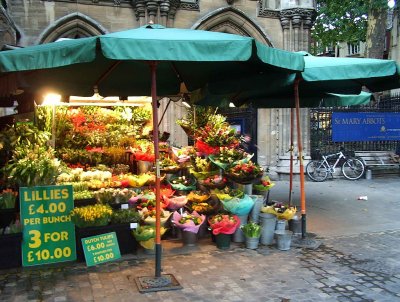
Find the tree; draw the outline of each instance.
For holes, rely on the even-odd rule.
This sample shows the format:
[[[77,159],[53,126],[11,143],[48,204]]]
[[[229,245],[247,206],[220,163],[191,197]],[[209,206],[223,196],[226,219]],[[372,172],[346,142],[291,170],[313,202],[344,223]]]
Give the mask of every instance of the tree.
[[[376,58],[380,59],[384,58],[385,42],[387,23],[387,16],[388,4],[387,0],[370,0],[369,6],[368,21],[368,26],[366,34],[366,41],[365,56],[369,58]]]
[[[314,41],[318,42],[318,47],[312,50],[314,54],[324,52],[326,48],[334,47],[340,42],[347,41],[345,42],[354,43],[360,41],[365,41],[366,37],[367,21],[367,13],[368,11],[367,0],[360,0],[356,1],[352,0],[344,0],[340,1],[334,0],[317,0],[317,10],[318,14],[311,34]]]
[[[386,28],[388,2],[385,0],[344,0],[340,1],[334,0],[317,0],[317,9],[318,15],[312,31],[312,36],[314,41],[318,42],[318,46],[313,49],[314,54],[324,52],[325,48],[335,47],[339,42],[358,43],[360,40],[366,42],[366,57],[377,58],[383,58]]]

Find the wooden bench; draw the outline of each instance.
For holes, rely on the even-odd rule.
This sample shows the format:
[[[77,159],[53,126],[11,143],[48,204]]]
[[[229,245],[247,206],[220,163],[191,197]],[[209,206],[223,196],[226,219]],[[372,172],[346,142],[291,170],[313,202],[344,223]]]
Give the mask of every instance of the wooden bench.
[[[354,153],[355,157],[358,157],[365,165],[366,169],[379,168],[396,168],[396,167],[400,168],[400,159],[398,155],[391,151],[355,151]]]

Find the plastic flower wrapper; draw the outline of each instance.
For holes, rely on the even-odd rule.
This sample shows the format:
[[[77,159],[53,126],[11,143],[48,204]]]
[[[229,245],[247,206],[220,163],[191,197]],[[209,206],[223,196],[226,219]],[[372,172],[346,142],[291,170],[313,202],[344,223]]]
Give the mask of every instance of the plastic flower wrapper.
[[[201,225],[204,223],[206,216],[202,215],[198,214],[195,210],[192,214],[185,212],[181,214],[179,214],[176,210],[173,214],[173,223],[178,227],[184,231],[192,232],[197,234]]]
[[[230,167],[226,172],[226,175],[233,181],[242,184],[247,184],[252,183],[255,179],[260,178],[261,178],[264,171],[263,170],[259,165],[255,164],[250,160],[247,162],[241,161],[237,162],[234,166]]]
[[[208,188],[208,189],[221,188],[225,187],[227,181],[226,177],[222,176],[223,175],[215,174],[217,175],[210,176],[202,180],[198,180],[199,184],[204,186]]]
[[[160,191],[160,195],[162,196],[171,197],[173,196],[175,192],[171,187],[170,185],[165,185],[167,186],[161,186]],[[155,192],[156,188],[155,190],[155,187],[153,191]]]
[[[233,234],[239,226],[240,224],[240,220],[237,215],[225,214],[218,214],[213,216],[208,220],[211,228],[214,235],[223,234]]]
[[[138,175],[131,175],[127,177],[129,184],[132,187],[141,187],[145,185],[151,178],[151,175],[146,173]]]
[[[242,198],[244,194],[244,192],[238,189],[232,189],[228,187],[223,188],[225,189],[217,189],[211,190],[211,193],[216,195],[217,196],[219,200],[223,201],[225,200],[229,200],[233,198]]]
[[[208,158],[216,165],[222,169],[225,170],[230,166],[234,164],[238,161],[240,160],[243,162],[247,162],[254,156],[247,153],[242,150],[236,148],[220,147],[219,153],[214,155],[209,155]]]
[[[188,201],[195,202],[200,202],[200,203],[205,201],[209,199],[210,198],[210,194],[200,191],[191,191],[187,196]]]
[[[138,226],[138,228],[137,229],[132,231],[132,233],[141,246],[147,249],[154,249],[156,233],[155,226],[146,225],[144,226]],[[161,236],[165,233],[167,229],[161,226],[160,231]]]
[[[151,191],[146,190],[138,195],[131,198],[130,197],[129,204],[130,204],[134,206],[139,210],[146,208],[149,210],[151,210],[155,209],[156,205],[156,200],[155,193]],[[160,201],[160,205],[162,209],[165,209],[168,205],[165,201],[161,199]]]
[[[191,177],[179,176],[181,177],[175,177],[168,180],[169,183],[174,190],[187,191],[195,190],[196,188],[196,180]]]
[[[155,225],[156,221],[156,212],[154,208],[154,210],[150,210],[146,208],[141,209],[143,210],[139,210],[139,212],[143,221],[146,225]],[[172,212],[165,210],[161,210],[160,217],[161,225],[164,225],[167,221],[172,213]]]
[[[221,201],[225,210],[231,213],[236,215],[241,216],[249,214],[254,205],[254,200],[249,196],[245,194],[242,198],[233,198],[229,200],[223,200]]]
[[[165,196],[163,196],[163,200],[164,200],[166,204],[168,204],[167,208],[170,210],[176,210],[183,207],[187,202],[188,201],[187,196],[178,196],[169,198]]]
[[[174,160],[167,157],[164,157],[160,162],[160,170],[166,173],[175,173],[181,169],[181,168]]]
[[[276,204],[266,206],[261,208],[261,212],[263,213],[267,213],[275,215],[277,219],[281,219],[288,220],[292,219],[296,213],[297,209],[296,207],[292,206],[287,206],[281,203],[274,203]]]
[[[172,147],[172,151],[176,158],[177,158],[177,162],[182,163],[184,163],[190,161],[190,156],[192,152],[192,147],[186,147],[180,148]]]
[[[265,176],[260,180],[260,184],[254,184],[252,188],[260,192],[267,191],[271,189],[275,184],[276,183],[271,182],[269,176]]]

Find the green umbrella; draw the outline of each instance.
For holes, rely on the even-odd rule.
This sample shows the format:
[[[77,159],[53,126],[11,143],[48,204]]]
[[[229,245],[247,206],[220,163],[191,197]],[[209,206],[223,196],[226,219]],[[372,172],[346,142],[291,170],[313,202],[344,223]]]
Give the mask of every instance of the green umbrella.
[[[305,207],[304,172],[303,165],[299,107],[318,107],[326,96],[334,97],[328,93],[341,94],[359,94],[364,86],[373,92],[396,88],[400,87],[399,70],[395,61],[389,60],[358,58],[346,58],[316,57],[304,52],[298,52],[304,56],[305,65],[304,70],[295,74],[288,74],[284,77],[277,78],[272,74],[259,74],[243,79],[232,79],[225,81],[213,82],[195,92],[194,96],[197,103],[204,105],[225,106],[231,102],[238,106],[251,103],[254,108],[291,108],[296,107],[297,135],[300,164],[300,182],[302,222],[302,237],[305,237],[306,212]],[[354,97],[340,97],[341,106],[353,105]],[[291,147],[290,186],[289,202],[291,200],[292,180],[293,147]],[[291,110],[291,146],[293,146],[293,110]],[[362,102],[360,95],[357,102]]]
[[[217,103],[221,106],[226,105],[227,101],[232,102],[239,106],[246,103],[258,108],[288,108],[293,107],[293,88],[296,78],[301,79],[299,85],[300,107],[316,107],[320,105],[321,100],[326,98],[328,93],[352,95],[360,94],[363,85],[373,92],[386,90],[400,87],[398,69],[396,61],[364,58],[346,58],[316,57],[304,52],[297,52],[304,56],[305,69],[297,74],[286,74],[286,77],[275,78],[273,74],[259,74],[243,79],[214,82],[196,91],[195,98],[198,104],[208,105]],[[350,105],[355,100],[350,98],[341,98],[342,106]]]
[[[0,91],[5,95],[19,89],[33,93],[41,93],[49,89],[55,90],[64,95],[92,96],[95,90],[104,96],[151,95],[153,110],[153,132],[158,133],[157,101],[159,96],[175,95],[182,92],[181,87],[185,86],[190,91],[204,87],[209,83],[221,80],[239,79],[264,74],[274,74],[276,78],[286,78],[287,75],[303,70],[304,62],[302,55],[271,48],[256,41],[252,38],[229,34],[196,30],[165,28],[159,25],[148,25],[141,28],[76,40],[68,40],[14,50],[0,52]],[[156,172],[156,277],[161,276],[160,205],[160,178],[158,136],[154,135],[154,141]]]

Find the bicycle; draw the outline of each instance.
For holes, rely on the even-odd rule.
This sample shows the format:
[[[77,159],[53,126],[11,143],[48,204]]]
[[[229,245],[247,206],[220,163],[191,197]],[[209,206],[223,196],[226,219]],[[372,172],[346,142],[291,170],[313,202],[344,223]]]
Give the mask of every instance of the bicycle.
[[[343,153],[341,149],[338,153],[323,155],[319,152],[322,157],[322,160],[312,160],[307,164],[306,168],[306,172],[309,178],[314,181],[318,182],[322,182],[326,180],[329,174],[333,175],[337,166],[342,160],[341,171],[344,177],[349,180],[356,180],[360,178],[364,173],[365,169],[364,163],[359,159],[352,157],[346,157]],[[334,164],[330,164],[327,159],[336,159]]]

